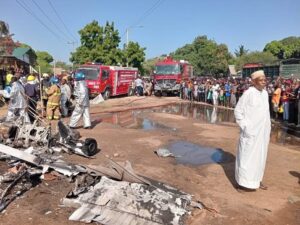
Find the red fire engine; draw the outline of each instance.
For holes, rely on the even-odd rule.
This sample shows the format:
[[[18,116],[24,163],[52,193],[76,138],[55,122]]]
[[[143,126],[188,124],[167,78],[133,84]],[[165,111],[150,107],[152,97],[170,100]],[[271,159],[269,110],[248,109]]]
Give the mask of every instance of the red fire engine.
[[[187,61],[183,60],[178,61],[174,60],[171,57],[167,57],[163,60],[159,61],[155,64],[155,68],[153,72],[153,75],[155,83],[154,90],[155,95],[163,95],[169,93],[175,94],[179,93],[180,89],[180,82],[183,80],[187,80],[193,77],[193,67]]]
[[[114,96],[128,94],[131,88],[132,81],[137,77],[138,73],[138,69],[129,67],[109,66],[93,63],[89,63],[82,65],[78,68],[76,72],[80,72],[84,73],[89,91],[91,97],[95,97],[101,93],[104,99],[108,99],[110,96]]]

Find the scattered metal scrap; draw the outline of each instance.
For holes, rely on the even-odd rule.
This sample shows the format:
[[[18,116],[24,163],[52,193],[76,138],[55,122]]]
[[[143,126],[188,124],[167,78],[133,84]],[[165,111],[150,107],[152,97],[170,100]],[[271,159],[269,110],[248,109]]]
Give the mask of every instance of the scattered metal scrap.
[[[33,174],[28,173],[28,168],[26,165],[22,164],[17,168],[18,167],[13,167],[10,171],[1,176],[0,183],[0,187],[2,190],[0,198],[0,212],[6,208],[10,203],[23,193],[30,189],[34,185],[33,178],[32,179]]]
[[[67,151],[87,157],[88,157],[92,156],[96,154],[98,150],[98,148],[96,140],[92,138],[88,138],[83,141],[79,140],[80,134],[76,132],[68,127],[61,121],[59,121],[58,124],[58,133],[49,140],[49,147],[60,146],[66,148]]]
[[[27,148],[31,146],[39,147],[40,150],[47,151],[51,152],[53,147],[58,147],[63,150],[69,153],[73,153],[87,157],[93,156],[97,153],[98,149],[98,145],[96,140],[92,138],[88,138],[84,140],[79,140],[80,136],[79,132],[73,130],[68,127],[61,121],[58,122],[58,131],[53,134],[52,130],[50,125],[45,122],[42,118],[37,119],[33,124],[29,124],[24,122],[24,118],[21,117],[15,121],[11,122],[4,122],[0,124],[0,142],[4,144],[12,147],[23,148]]]
[[[192,196],[183,192],[160,183],[156,183],[155,185],[149,185],[125,182],[126,181],[115,181],[104,176],[103,176],[99,182],[92,186],[88,185],[84,193],[80,192],[77,196],[74,196],[74,191],[61,201],[66,206],[77,208],[74,213],[70,216],[70,220],[86,222],[87,223],[94,221],[106,225],[113,225],[117,224],[128,225],[134,224],[149,225],[179,225],[184,224],[184,216],[188,214],[191,210]]]
[[[160,148],[157,150],[153,152],[155,153],[160,157],[175,157],[173,153],[172,153],[167,149],[164,148]]]
[[[66,162],[53,153],[55,148],[62,149],[67,152],[89,157],[97,153],[97,144],[96,140],[88,138],[83,141],[79,140],[80,134],[70,129],[59,120],[58,125],[58,131],[54,136],[51,132],[51,127],[45,124],[41,118],[31,125],[23,123],[22,119],[17,121],[0,125],[0,141],[5,144],[0,144],[0,159],[5,159],[12,167],[7,174],[0,176],[0,189],[2,189],[0,199],[0,213],[11,202],[21,194],[29,189],[41,179],[50,180],[55,179],[61,174],[76,180],[74,189],[63,200],[63,205],[77,208],[75,212],[70,216],[70,220],[89,222],[95,221],[105,225],[113,225],[117,224],[128,225],[134,224],[149,225],[183,225],[185,217],[193,207],[204,208],[202,204],[192,201],[192,196],[179,190],[157,182],[151,181],[136,174],[127,160],[124,166],[108,158],[110,162],[109,168],[98,165],[78,165]],[[16,149],[17,148],[27,148],[26,150]]]

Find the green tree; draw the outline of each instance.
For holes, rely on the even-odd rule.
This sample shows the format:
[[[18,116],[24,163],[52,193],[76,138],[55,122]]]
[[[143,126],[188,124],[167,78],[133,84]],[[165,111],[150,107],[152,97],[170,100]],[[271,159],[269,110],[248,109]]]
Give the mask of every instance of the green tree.
[[[67,71],[72,69],[72,65],[68,65],[68,64],[62,61],[56,61],[55,66],[59,68],[61,68]]]
[[[266,44],[265,49],[264,47],[264,52],[269,52],[271,53],[279,59],[298,58],[300,57],[300,37],[295,37],[291,36],[283,39],[279,41],[276,41],[276,40]]]
[[[141,72],[143,74],[144,74],[144,70],[142,64],[145,60],[145,52],[146,48],[142,48],[137,42],[132,42],[130,41],[126,47],[123,52],[124,57],[123,59],[123,63],[124,65],[128,64],[128,66],[134,67],[138,68]]]
[[[283,59],[284,58],[285,46],[279,41],[273,41],[269,43],[265,46],[263,51],[265,52],[269,52],[275,56],[279,59]]]
[[[36,51],[37,58],[36,62],[37,64],[35,68],[37,71],[39,66],[40,68],[42,73],[51,73],[52,70],[51,69],[52,65],[51,67],[50,63],[53,62],[53,58],[48,52],[44,51]]]
[[[116,65],[122,61],[122,51],[118,48],[120,41],[119,33],[114,27],[114,23],[105,22],[107,24],[103,27],[100,26],[97,21],[93,21],[85,26],[84,28],[79,31],[81,43],[81,46],[78,47],[75,52],[71,53],[70,61],[76,64],[80,64],[84,63],[88,61],[99,62],[105,64],[112,65]]]
[[[171,53],[171,56],[175,59],[183,59],[187,60],[194,66],[194,70],[195,74],[200,75],[219,75],[226,74],[228,67],[228,62],[232,57],[229,52],[227,46],[223,44],[218,45],[215,41],[207,39],[207,36],[199,36],[194,40],[192,44],[187,44],[181,48],[177,49],[174,53]]]
[[[37,61],[44,61],[48,63],[49,63],[53,62],[53,58],[48,52],[44,51],[36,51],[37,59]]]
[[[250,51],[247,49],[245,49],[244,45],[240,45],[237,50],[236,49],[234,53],[236,57],[240,57],[248,53]]]
[[[278,60],[272,53],[268,52],[264,52],[254,51],[237,58],[236,59],[236,66],[237,70],[241,70],[244,65],[248,63],[260,63],[266,65],[268,65],[276,63]]]
[[[161,60],[167,56],[168,55],[162,55],[162,56],[149,59],[144,62],[143,65],[144,74],[149,75],[151,75],[153,72],[155,65],[156,62],[160,60]]]

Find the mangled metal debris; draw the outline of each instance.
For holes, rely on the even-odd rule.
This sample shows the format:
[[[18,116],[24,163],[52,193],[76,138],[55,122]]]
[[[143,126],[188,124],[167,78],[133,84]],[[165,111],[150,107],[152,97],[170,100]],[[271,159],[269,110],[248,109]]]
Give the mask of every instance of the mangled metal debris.
[[[49,142],[49,147],[60,146],[64,147],[70,152],[78,154],[84,156],[88,157],[96,154],[98,150],[98,146],[96,140],[92,138],[88,138],[83,141],[79,140],[80,135],[78,133],[66,126],[64,124],[61,120],[58,123],[58,134],[52,137],[51,138]]]
[[[66,162],[60,159],[54,159],[51,157],[43,157],[37,156],[24,151],[19,150],[6,145],[0,144],[0,153],[5,153],[3,154],[9,155],[36,166],[41,168],[44,174],[51,169],[52,169],[66,176],[71,177],[75,176],[80,173],[86,173],[90,174],[94,176],[101,176],[105,175],[118,180],[123,180],[131,182],[142,183],[146,184],[150,183],[145,179],[135,174],[131,166],[130,162],[126,162],[124,167],[115,162],[111,161],[110,167],[106,167],[91,165],[88,166],[84,165],[78,165]]]
[[[105,176],[121,181],[125,181],[137,183],[146,184],[150,185],[150,182],[146,179],[136,174],[133,170],[130,162],[126,161],[124,167],[119,164],[109,159],[110,163],[109,167],[105,167],[97,165],[98,166],[92,165],[85,166],[86,169],[89,174],[96,174],[99,176]]]
[[[24,164],[22,164],[17,168],[15,167],[11,169],[7,173],[2,176],[1,175],[0,184],[0,189],[2,189],[1,195],[0,198],[0,212],[6,208],[10,203],[23,193],[30,189],[34,184],[33,178],[36,174],[32,174],[28,171],[28,167]]]
[[[87,223],[94,221],[106,225],[111,225],[120,224],[125,225],[138,224],[157,225],[161,224],[168,225],[177,225],[184,224],[184,216],[188,214],[191,210],[192,196],[176,189],[167,186],[163,184],[158,183],[154,185],[148,185],[133,183],[122,181],[115,181],[103,176],[100,181],[93,186],[89,186],[87,192],[78,194],[77,199],[72,195],[62,200],[62,203],[70,207],[74,207],[79,208],[70,216],[70,220],[86,222]]]
[[[41,119],[36,120],[33,124],[24,123],[24,119],[20,117],[17,121],[11,122],[5,122],[1,124],[0,129],[0,142],[12,147],[25,148],[32,146],[38,147],[42,150],[52,152],[53,148],[58,147],[65,151],[69,153],[73,153],[87,157],[95,155],[98,151],[98,145],[96,140],[92,138],[88,138],[84,140],[80,140],[80,134],[66,126],[62,121],[58,121],[58,133],[53,134],[51,130],[51,126]]]
[[[49,125],[45,124],[41,125],[41,123],[39,120],[35,120],[33,124],[25,123],[23,119],[24,118],[20,118],[15,121],[11,122],[4,122],[1,124],[1,128],[0,133],[1,142],[8,145],[16,147],[24,147],[26,148],[30,146],[43,146],[43,145],[47,146],[48,140],[51,135],[51,128]]]
[[[0,144],[0,158],[10,161],[11,168],[8,173],[0,176],[0,187],[3,191],[0,197],[0,212],[11,202],[21,194],[32,187],[33,176],[39,183],[41,179],[50,181],[64,176],[69,177],[75,182],[75,188],[63,200],[63,205],[77,208],[75,212],[70,216],[69,220],[88,222],[98,222],[104,225],[113,225],[117,224],[128,225],[134,224],[149,225],[183,225],[186,214],[187,216],[193,207],[199,207],[199,204],[192,201],[192,196],[169,186],[149,180],[135,173],[127,160],[124,166],[108,158],[110,164],[107,168],[100,165],[78,165],[61,160],[61,155],[54,153],[56,148],[62,149],[67,152],[89,157],[97,153],[97,141],[92,139],[79,140],[80,134],[68,128],[59,120],[57,133],[53,135],[50,129],[37,123],[29,126],[20,123],[20,126],[10,125],[0,129],[0,138],[4,144]],[[172,154],[161,149],[156,154],[164,156]],[[27,148],[22,150],[14,148],[21,146]]]
[[[171,153],[168,149],[162,148],[159,149],[153,152],[155,153],[160,157],[175,157],[173,153]]]

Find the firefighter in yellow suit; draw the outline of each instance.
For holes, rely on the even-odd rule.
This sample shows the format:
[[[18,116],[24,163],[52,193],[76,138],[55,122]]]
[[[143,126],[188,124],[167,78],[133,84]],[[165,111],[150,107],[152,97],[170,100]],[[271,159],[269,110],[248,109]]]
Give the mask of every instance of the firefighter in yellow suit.
[[[55,119],[53,120],[58,120],[60,117],[60,107],[61,93],[60,89],[58,85],[59,81],[58,78],[54,77],[52,77],[50,81],[51,82],[51,86],[46,92],[48,96],[47,107],[47,118],[50,120]]]

